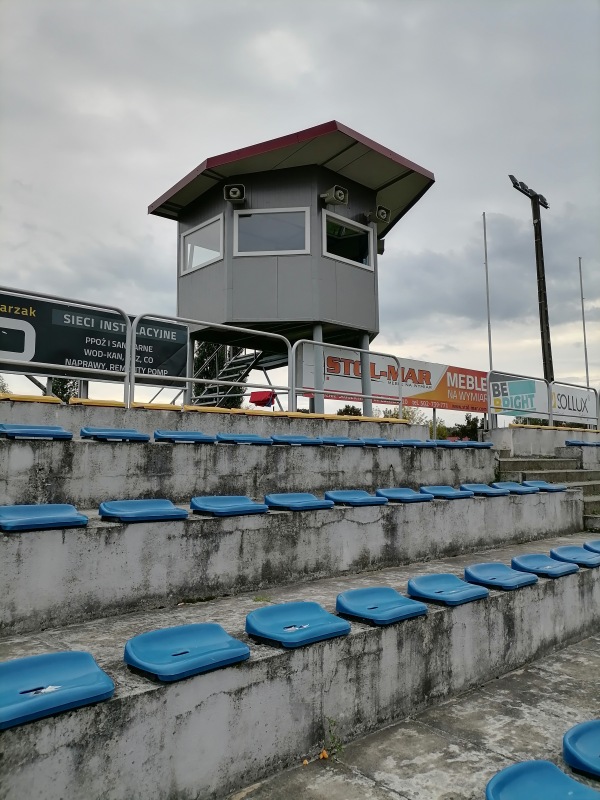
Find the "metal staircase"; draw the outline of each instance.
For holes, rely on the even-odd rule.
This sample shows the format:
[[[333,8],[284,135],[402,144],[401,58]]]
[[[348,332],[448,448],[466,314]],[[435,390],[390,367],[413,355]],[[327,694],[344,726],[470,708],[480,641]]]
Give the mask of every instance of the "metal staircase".
[[[207,370],[214,369],[215,364],[218,365],[215,380],[239,382],[244,380],[252,370],[257,368],[262,355],[262,351],[246,349],[223,344],[210,355],[195,373],[193,377],[207,377]],[[244,388],[239,386],[235,387],[220,386],[213,384],[198,385],[199,393],[193,397],[192,404],[196,405],[217,407],[224,404],[227,399],[244,396]]]

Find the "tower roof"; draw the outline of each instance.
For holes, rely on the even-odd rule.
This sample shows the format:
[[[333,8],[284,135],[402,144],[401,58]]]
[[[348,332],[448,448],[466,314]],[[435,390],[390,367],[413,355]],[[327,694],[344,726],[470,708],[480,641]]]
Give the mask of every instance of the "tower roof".
[[[377,203],[391,209],[391,218],[387,224],[378,224],[378,235],[381,239],[406,212],[422,197],[435,180],[433,173],[340,123],[334,120],[311,128],[227,153],[208,158],[149,206],[148,213],[176,220],[185,209],[213,187],[234,176],[313,165],[323,166],[346,178],[377,192]]]

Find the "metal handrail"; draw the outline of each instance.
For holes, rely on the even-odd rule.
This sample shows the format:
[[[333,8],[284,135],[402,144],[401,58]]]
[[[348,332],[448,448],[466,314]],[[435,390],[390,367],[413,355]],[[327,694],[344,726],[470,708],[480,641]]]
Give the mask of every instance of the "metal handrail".
[[[142,313],[133,320],[131,331],[129,366],[129,396],[126,401],[126,405],[130,408],[134,401],[135,385],[136,378],[147,378],[146,374],[135,372],[135,347],[137,327],[141,319],[149,319],[170,322],[176,324],[192,325],[204,328],[236,332],[257,336],[274,339],[285,344],[288,356],[288,376],[292,359],[292,346],[288,339],[281,334],[269,333],[228,325],[187,318],[148,313]],[[242,386],[253,388],[264,388],[264,384],[248,383],[236,381],[224,381],[213,378],[207,378],[203,379],[191,377],[182,377],[170,376],[164,379],[174,383],[193,384],[206,384],[231,387]],[[291,396],[291,388],[289,384],[284,386],[275,386],[270,388],[288,392],[288,403]]]
[[[289,379],[291,387],[289,403],[292,407],[291,410],[296,412],[297,408],[296,395],[300,388],[305,390],[310,387],[296,387],[296,358],[299,345],[304,344],[312,344],[322,348],[327,347],[372,355],[380,356],[393,359],[396,363],[398,370],[398,401],[399,413],[402,413],[402,402],[403,398],[402,387],[402,370],[399,358],[392,354],[360,348],[307,339],[300,339],[295,342],[291,350],[291,359],[289,363],[290,373]],[[349,394],[348,390],[319,389],[311,387],[310,391],[317,394],[331,394],[345,396]],[[373,400],[379,398],[383,399],[385,395],[377,394],[372,394],[366,395],[361,391],[352,394],[360,395],[364,400],[367,399]]]
[[[27,367],[33,366],[46,369],[51,373],[62,375],[73,373],[84,375],[109,376],[114,380],[115,376],[124,375],[124,399],[126,406],[129,395],[129,382],[132,326],[128,315],[119,307],[96,303],[91,303],[41,292],[25,291],[9,287],[0,286],[0,292],[11,295],[35,298],[56,302],[62,305],[73,305],[88,309],[115,312],[123,318],[126,325],[125,360],[123,372],[93,368],[66,366],[44,362],[29,361],[6,359],[6,363]]]

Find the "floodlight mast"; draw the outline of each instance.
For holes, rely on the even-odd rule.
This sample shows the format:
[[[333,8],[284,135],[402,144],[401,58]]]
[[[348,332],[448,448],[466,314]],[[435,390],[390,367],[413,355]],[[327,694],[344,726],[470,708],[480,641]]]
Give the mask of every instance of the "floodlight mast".
[[[544,377],[547,382],[554,382],[554,373],[551,347],[547,297],[542,239],[541,215],[540,208],[550,208],[544,196],[535,192],[524,183],[517,180],[513,175],[508,175],[514,188],[528,197],[531,201],[534,233],[534,237],[537,277],[540,326]]]

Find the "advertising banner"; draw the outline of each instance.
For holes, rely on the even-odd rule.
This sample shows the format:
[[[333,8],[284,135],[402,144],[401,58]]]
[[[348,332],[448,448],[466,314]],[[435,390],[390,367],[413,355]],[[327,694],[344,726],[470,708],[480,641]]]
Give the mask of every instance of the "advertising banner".
[[[402,383],[402,405],[483,413],[487,412],[487,376],[485,372],[446,365],[400,358],[400,370],[396,361],[388,357],[370,354],[371,392],[375,403],[390,405],[398,403],[399,379]],[[318,367],[323,371],[325,398],[361,402],[361,373],[360,354],[328,346],[316,349],[323,352]],[[305,345],[303,349],[302,374],[302,385],[307,389],[314,388],[314,359],[315,351],[312,345]],[[332,394],[331,390],[342,391],[343,395]]]
[[[578,422],[583,423],[595,423],[597,419],[597,403],[595,391],[581,387],[573,387],[554,382],[552,386],[552,407],[554,420]]]
[[[68,375],[70,366],[111,371],[115,373],[115,380],[122,380],[125,362],[126,326],[124,319],[115,313],[84,309],[43,300],[0,294],[0,371],[27,372],[31,374],[46,374],[47,369],[32,367],[15,367],[10,360],[33,361],[55,364],[61,373]],[[188,329],[184,326],[143,320],[138,327],[136,346],[136,371],[155,378],[185,376],[186,367]],[[141,379],[143,383],[153,381]]]
[[[549,417],[548,395],[547,386],[544,381],[531,378],[525,378],[497,372],[491,372],[489,383],[489,409],[491,413],[544,418]]]

